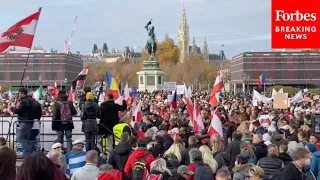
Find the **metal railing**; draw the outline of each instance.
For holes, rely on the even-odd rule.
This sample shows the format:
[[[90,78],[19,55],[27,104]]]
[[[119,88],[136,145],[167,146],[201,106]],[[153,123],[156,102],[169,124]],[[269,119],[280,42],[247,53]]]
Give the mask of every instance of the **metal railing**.
[[[38,150],[50,150],[52,145],[57,139],[57,132],[53,131],[51,127],[52,120],[52,116],[43,116],[40,120],[40,131],[36,141],[39,147]],[[17,117],[13,116],[14,117],[0,117],[0,137],[6,137],[9,148],[17,150],[17,143],[16,139],[18,122]],[[82,122],[79,116],[75,116],[72,121],[74,125],[74,129],[72,131],[72,140],[81,139],[85,140],[85,135],[82,131]],[[105,136],[97,134],[95,140],[95,147],[98,147],[101,152],[105,154],[111,153],[108,148],[108,143]],[[99,127],[109,132],[113,135],[113,144],[114,146],[114,141],[116,137],[111,130],[101,124]],[[64,140],[64,144],[66,144],[66,140]]]

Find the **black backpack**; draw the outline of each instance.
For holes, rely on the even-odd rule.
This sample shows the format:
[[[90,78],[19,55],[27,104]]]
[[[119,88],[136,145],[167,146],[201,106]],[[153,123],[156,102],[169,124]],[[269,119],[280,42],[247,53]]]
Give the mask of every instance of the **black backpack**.
[[[142,180],[146,179],[146,178],[148,175],[148,171],[146,167],[146,163],[145,160],[150,154],[151,153],[147,153],[146,155],[141,158],[137,159],[135,163],[134,167],[132,171],[132,175],[131,180]]]
[[[34,99],[32,98],[28,99],[30,100],[30,107],[31,107],[28,113],[30,121],[31,120],[36,120],[34,119],[40,120],[42,115],[42,108],[40,103]]]
[[[212,180],[213,178],[213,174],[210,167],[206,164],[198,164],[197,166],[196,164],[196,169],[194,175],[194,180]]]

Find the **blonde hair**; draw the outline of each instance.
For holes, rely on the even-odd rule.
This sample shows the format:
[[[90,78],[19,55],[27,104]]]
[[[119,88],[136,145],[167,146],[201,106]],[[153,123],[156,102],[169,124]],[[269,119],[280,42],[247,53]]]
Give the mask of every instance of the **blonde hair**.
[[[172,175],[171,171],[167,168],[166,163],[166,162],[163,158],[159,158],[161,159],[158,159],[152,162],[150,166],[150,171],[158,171],[162,173],[166,173],[171,176]]]
[[[218,164],[214,158],[213,159],[213,154],[208,147],[209,146],[203,145],[202,144],[199,149],[201,153],[203,158],[203,162],[208,165],[209,165],[210,169],[211,167],[212,173],[216,173],[216,172],[218,168]]]
[[[217,134],[213,135],[210,139],[211,149],[213,153],[219,152],[219,151],[223,150],[223,143],[221,142],[221,138],[219,134]]]
[[[175,143],[171,145],[169,149],[165,152],[163,156],[165,157],[166,156],[170,154],[172,154],[176,156],[179,162],[181,162],[181,155],[182,145],[179,143]]]
[[[254,165],[255,166],[252,166],[249,172],[249,173],[253,173],[255,175],[253,176],[258,176],[258,178],[264,178],[264,172],[262,168],[258,166]]]

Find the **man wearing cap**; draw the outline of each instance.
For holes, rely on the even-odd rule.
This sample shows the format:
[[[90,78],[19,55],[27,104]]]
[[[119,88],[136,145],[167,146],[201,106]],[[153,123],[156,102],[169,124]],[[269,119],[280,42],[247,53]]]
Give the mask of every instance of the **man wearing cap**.
[[[181,165],[177,170],[177,174],[174,175],[169,178],[169,180],[188,180],[190,175],[193,175],[194,173],[195,172],[190,171],[188,167],[185,165]]]
[[[85,142],[82,140],[76,140],[71,144],[73,145],[72,150],[68,153],[66,154],[67,172],[67,173],[70,177],[75,171],[76,170],[82,167],[86,164],[86,152],[82,151],[84,150]]]

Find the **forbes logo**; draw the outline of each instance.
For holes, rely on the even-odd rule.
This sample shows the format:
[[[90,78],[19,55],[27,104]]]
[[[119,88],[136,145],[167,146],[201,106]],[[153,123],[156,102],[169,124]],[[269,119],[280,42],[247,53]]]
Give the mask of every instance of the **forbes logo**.
[[[276,14],[275,22],[276,21],[316,21],[317,19],[317,14],[315,13],[300,13],[299,10],[297,10],[293,13],[287,13],[283,10],[275,10]]]

